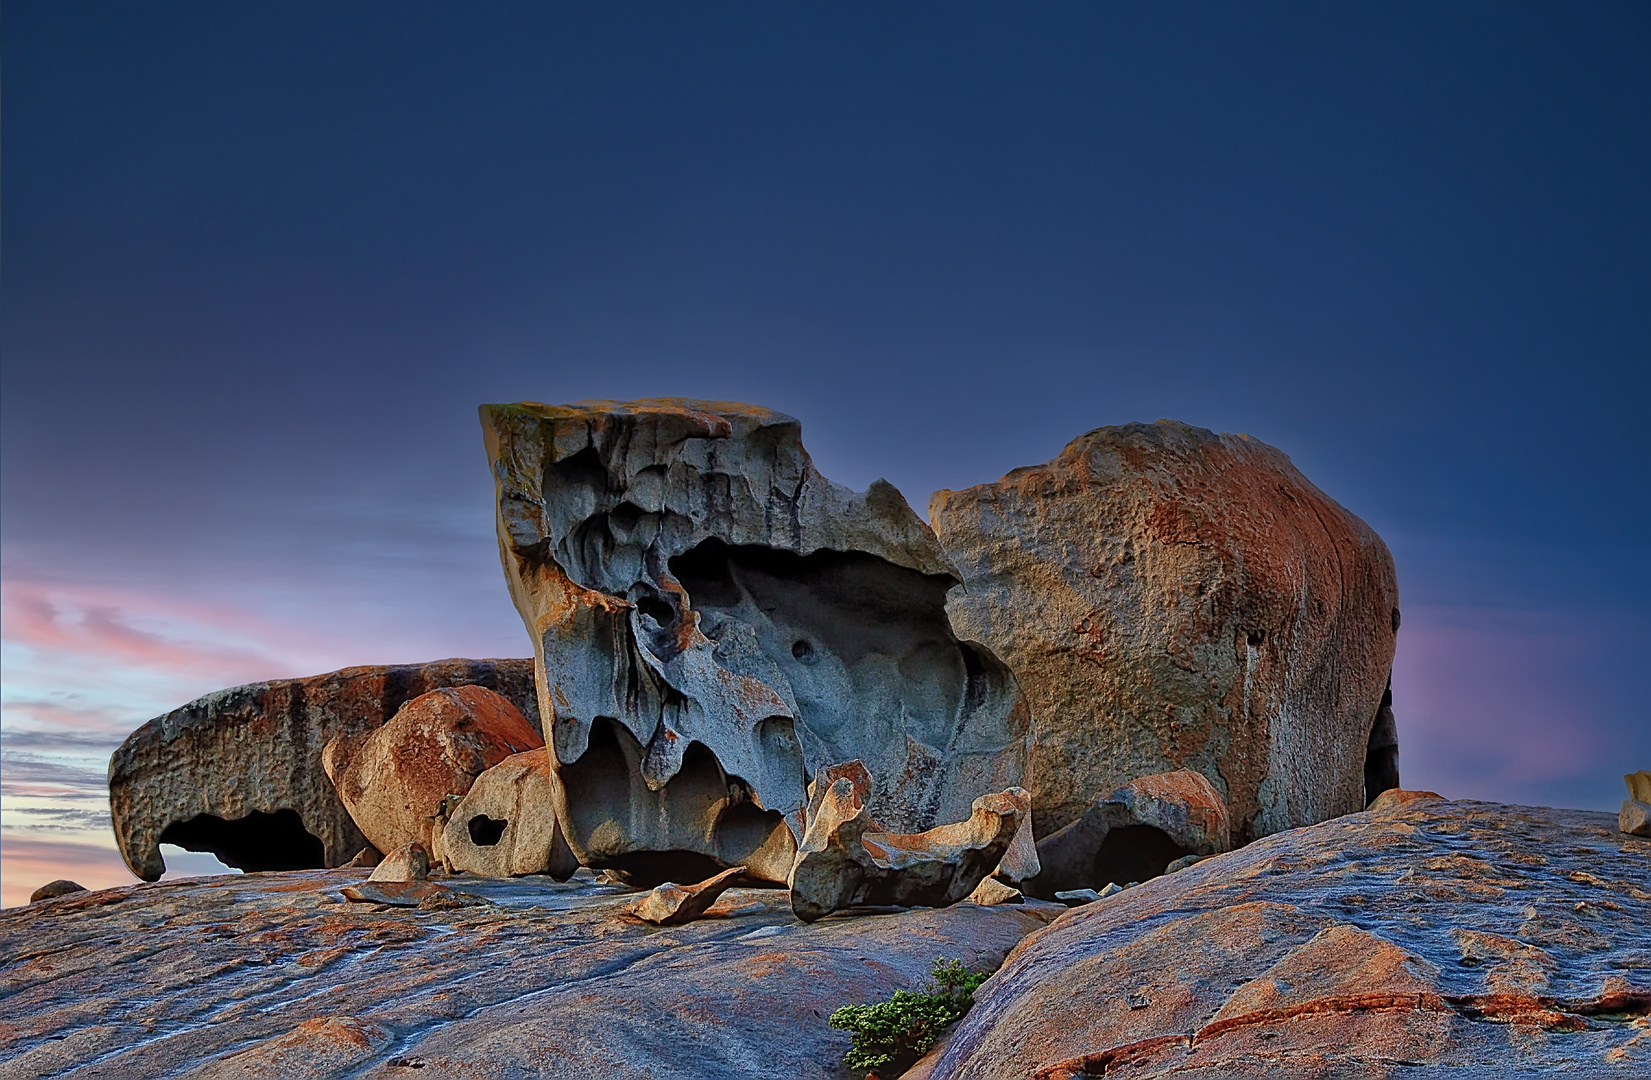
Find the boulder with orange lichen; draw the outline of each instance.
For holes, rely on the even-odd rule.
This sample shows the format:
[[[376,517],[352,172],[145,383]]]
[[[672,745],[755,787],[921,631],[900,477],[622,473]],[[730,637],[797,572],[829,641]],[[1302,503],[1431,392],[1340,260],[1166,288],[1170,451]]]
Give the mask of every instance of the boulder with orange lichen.
[[[1643,929],[1651,923],[1651,841],[1621,835],[1606,813],[1449,801],[1423,792],[1374,809],[1272,836],[1074,910],[1025,940],[975,998],[975,1007],[923,1072],[931,1080],[1076,1080],[1083,1077],[1226,1078],[1411,1076],[1479,1080],[1532,1076],[1637,1077],[1651,1073],[1651,952]]]
[[[1010,666],[1027,696],[1037,731],[1031,775],[1039,838],[1080,818],[1090,805],[1134,777],[1188,767],[1210,779],[1229,805],[1235,843],[1362,809],[1378,792],[1397,785],[1397,742],[1389,690],[1399,613],[1394,566],[1385,545],[1367,525],[1310,483],[1281,452],[1254,439],[1164,421],[1097,429],[1072,441],[1056,459],[962,491],[937,491],[929,504],[930,521],[963,582],[949,596],[948,613],[959,635],[982,642]]]
[[[364,836],[383,853],[415,843],[440,858],[439,843],[450,796],[464,796],[482,772],[517,753],[544,746],[538,732],[508,699],[483,687],[467,686],[431,691],[405,704],[387,723],[361,736],[339,736],[326,746],[321,760],[354,822]]]

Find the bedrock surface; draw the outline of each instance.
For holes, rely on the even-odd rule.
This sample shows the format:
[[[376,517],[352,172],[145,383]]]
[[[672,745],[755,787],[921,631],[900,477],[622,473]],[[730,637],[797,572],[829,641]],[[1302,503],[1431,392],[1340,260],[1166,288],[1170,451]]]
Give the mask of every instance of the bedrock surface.
[[[248,874],[84,892],[0,913],[0,1079],[56,1077],[501,1077],[848,1078],[842,1062],[849,1035],[829,1028],[826,1017],[840,1005],[885,998],[896,989],[921,987],[936,956],[955,957],[978,969],[996,968],[1016,941],[1064,909],[1036,904],[832,916],[807,927],[793,920],[784,890],[728,890],[702,920],[669,929],[648,925],[623,911],[637,891],[594,884],[586,871],[564,884],[536,878],[431,877],[438,896],[466,905],[403,908],[342,901],[339,890],[366,878],[365,869]],[[441,893],[440,885],[481,899]]]
[[[1651,1068],[1651,841],[1619,834],[1609,814],[1424,798],[1273,836],[1079,908],[1027,938],[986,986],[927,1075],[930,1080],[1109,1077],[1644,1077]]]

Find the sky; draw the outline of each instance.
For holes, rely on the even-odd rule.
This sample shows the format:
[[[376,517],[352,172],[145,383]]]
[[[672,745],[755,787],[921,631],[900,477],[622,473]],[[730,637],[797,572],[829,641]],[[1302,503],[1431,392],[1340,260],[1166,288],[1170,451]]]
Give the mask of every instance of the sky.
[[[885,476],[921,511],[931,491],[990,481],[1101,425],[1168,418],[1263,438],[1383,536],[1397,560],[1403,617],[1393,683],[1403,783],[1452,796],[1615,810],[1624,772],[1651,767],[1651,490],[1646,415],[1651,399],[1651,5],[1629,3],[634,4],[202,3],[6,0],[0,32],[0,903],[62,875],[94,887],[132,880],[113,853],[104,783],[108,753],[146,719],[219,687],[363,664],[531,654],[499,570],[477,403],[675,395],[752,401],[796,415],[820,470],[858,489]],[[210,857],[171,861],[174,874],[212,869]]]

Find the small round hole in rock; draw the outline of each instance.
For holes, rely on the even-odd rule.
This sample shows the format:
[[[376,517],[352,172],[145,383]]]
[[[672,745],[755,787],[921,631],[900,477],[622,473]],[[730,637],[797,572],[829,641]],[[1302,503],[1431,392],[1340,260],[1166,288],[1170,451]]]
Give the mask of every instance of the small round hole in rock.
[[[477,846],[494,846],[498,844],[507,825],[507,820],[493,819],[484,815],[476,815],[470,819],[467,825],[470,837]]]
[[[799,661],[806,664],[816,662],[816,653],[814,647],[809,641],[799,639],[792,647],[792,655]]]

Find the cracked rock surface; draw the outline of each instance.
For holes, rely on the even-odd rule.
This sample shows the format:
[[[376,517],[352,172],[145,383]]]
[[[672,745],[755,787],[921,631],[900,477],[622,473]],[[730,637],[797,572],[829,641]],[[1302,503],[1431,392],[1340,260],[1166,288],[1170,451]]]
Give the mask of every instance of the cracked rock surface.
[[[832,1009],[923,985],[935,956],[959,957],[972,968],[995,969],[1016,941],[1054,916],[1046,905],[976,907],[835,917],[805,927],[793,921],[784,891],[732,889],[694,923],[668,929],[647,925],[623,910],[639,895],[625,887],[596,885],[585,871],[563,885],[544,879],[432,878],[416,907],[343,902],[340,889],[365,885],[362,871],[321,870],[184,880],[73,894],[0,913],[0,1078],[305,1077],[691,1078],[847,1078],[841,1062],[849,1037],[826,1024]]]
[[[926,1075],[932,1080],[1075,1080],[1082,1077],[1176,1078],[1369,1077],[1642,1077],[1651,1069],[1651,841],[1621,835],[1609,814],[1419,797],[1268,838],[1075,909],[1023,942],[987,984]]]

